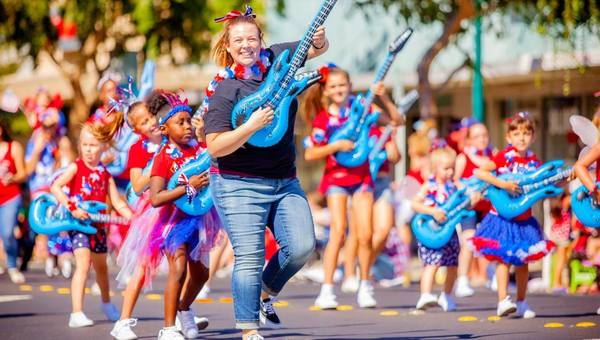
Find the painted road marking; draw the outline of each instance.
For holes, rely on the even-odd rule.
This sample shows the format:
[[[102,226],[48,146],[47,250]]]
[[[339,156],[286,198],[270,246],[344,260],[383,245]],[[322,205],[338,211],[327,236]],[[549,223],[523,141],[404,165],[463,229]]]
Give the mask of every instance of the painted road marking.
[[[341,311],[349,311],[353,310],[353,307],[350,305],[341,305],[337,307],[336,310]]]
[[[478,320],[477,317],[473,316],[462,316],[458,318],[459,323],[460,322],[473,322]]]
[[[587,328],[588,327],[593,327],[597,325],[593,322],[580,322],[575,325],[577,327]]]
[[[147,294],[146,297],[148,300],[152,300],[157,301],[155,300],[160,300],[162,299],[162,295],[158,294]]]
[[[321,311],[321,308],[318,306],[312,305],[314,306],[309,307],[309,310],[312,311]]]
[[[20,291],[28,292],[32,291],[33,287],[30,285],[20,285],[19,288]]]
[[[273,303],[273,306],[276,307],[281,308],[290,306],[288,301],[283,300],[281,301],[277,301]]]
[[[42,285],[39,287],[40,291],[45,292],[49,292],[54,291],[54,287],[50,285]]]
[[[399,312],[392,310],[385,310],[387,311],[383,311],[378,315],[383,316],[395,316],[399,315]]]
[[[408,314],[410,315],[417,316],[421,316],[426,314],[424,310],[413,309],[415,310],[411,310]]]
[[[494,315],[492,316],[490,316],[486,319],[489,321],[493,322],[500,321],[501,319],[501,317]]]
[[[560,328],[564,327],[564,324],[556,322],[550,322],[552,323],[548,323],[544,324],[544,328]]]
[[[32,295],[0,295],[0,303],[7,302],[13,302],[17,301],[30,300],[32,299]]]
[[[209,304],[214,302],[214,299],[210,298],[205,298],[201,299],[196,299],[195,302],[205,304]]]
[[[221,297],[219,300],[220,303],[232,303],[233,301],[234,300],[230,297]]]
[[[62,288],[57,288],[57,293],[61,295],[66,295],[70,294],[70,288],[64,287]]]

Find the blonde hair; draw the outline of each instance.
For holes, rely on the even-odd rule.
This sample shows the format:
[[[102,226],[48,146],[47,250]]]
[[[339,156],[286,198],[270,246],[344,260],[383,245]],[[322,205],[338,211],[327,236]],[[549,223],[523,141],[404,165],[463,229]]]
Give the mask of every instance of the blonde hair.
[[[456,153],[452,148],[448,147],[443,147],[441,148],[435,149],[435,150],[431,152],[430,157],[431,163],[432,165],[439,164],[442,160],[443,159],[449,159],[453,164],[456,160],[457,155]]]
[[[240,16],[229,20],[224,23],[224,28],[215,45],[212,50],[212,55],[217,65],[224,67],[231,66],[234,62],[234,61],[227,49],[228,44],[229,46],[230,28],[240,23],[246,23],[254,25],[258,29],[260,41],[262,46],[263,38],[263,34],[261,29],[257,23],[254,17],[250,16]]]
[[[111,144],[115,135],[119,132],[124,122],[124,117],[123,112],[117,111],[110,114],[112,118],[111,122],[106,123],[102,123],[98,122],[94,123],[88,122],[84,123],[82,127],[81,132],[85,130],[89,132],[100,142],[106,144]]]
[[[426,156],[429,152],[431,145],[431,140],[425,135],[417,133],[412,133],[409,137],[407,142],[410,156],[418,156],[422,157]]]

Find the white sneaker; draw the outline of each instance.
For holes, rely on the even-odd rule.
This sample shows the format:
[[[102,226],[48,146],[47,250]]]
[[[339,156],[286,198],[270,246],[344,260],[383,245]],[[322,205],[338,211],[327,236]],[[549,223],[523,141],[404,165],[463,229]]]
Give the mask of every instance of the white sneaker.
[[[498,303],[497,310],[497,314],[498,316],[503,317],[507,316],[512,313],[514,313],[517,309],[517,305],[514,304],[511,299],[509,295],[507,297]]]
[[[474,294],[474,290],[470,287],[468,279],[466,276],[459,276],[457,280],[455,289],[454,293],[457,297],[461,298],[473,296]]]
[[[531,319],[536,317],[536,313],[531,309],[525,300],[523,301],[517,301],[516,305],[517,307],[516,315],[523,318],[524,319]]]
[[[600,314],[600,308],[598,308],[597,313],[599,316]]]
[[[135,327],[137,323],[137,319],[129,318],[131,319],[125,319],[117,321],[114,326],[110,333],[115,339],[120,340],[132,340],[137,339],[137,335],[133,332],[132,327]]]
[[[260,303],[260,307],[259,320],[261,326],[265,328],[275,329],[279,329],[283,327],[283,325],[274,308],[273,303],[273,299],[269,297],[269,298],[265,299],[261,299]]]
[[[61,272],[64,278],[70,278],[72,273],[72,262],[69,260],[64,260],[61,267]]]
[[[209,325],[209,319],[205,317],[202,317],[194,316],[194,321],[196,325],[198,330],[202,330],[206,329]]]
[[[264,340],[264,339],[261,335],[257,334],[253,334],[251,335],[246,339],[249,340]]]
[[[358,291],[359,287],[359,281],[357,277],[355,276],[351,276],[353,277],[346,278],[343,282],[341,286],[341,291],[344,293],[355,293]]]
[[[358,290],[357,299],[357,303],[360,308],[372,308],[376,307],[377,303],[374,297],[374,289],[370,281],[362,281]]]
[[[192,309],[187,310],[189,311],[178,311],[176,319],[176,328],[181,331],[185,338],[190,339],[196,339],[199,335],[198,328],[194,320],[194,313]]]
[[[439,296],[437,303],[445,312],[451,311],[455,311],[456,309],[456,305],[451,295],[447,295],[446,293],[442,292]]]
[[[323,285],[319,295],[315,301],[315,305],[321,309],[333,309],[337,308],[338,304],[335,294],[333,292],[333,287],[328,285]]]
[[[171,326],[173,327],[164,327],[159,331],[158,336],[158,340],[185,340],[185,339],[182,334],[178,332],[175,326]]]
[[[204,299],[208,298],[208,294],[210,293],[210,287],[206,284],[202,287],[201,291],[198,294],[196,298],[197,299]]]
[[[110,302],[108,303],[102,303],[101,305],[101,309],[104,314],[109,321],[117,322],[120,318],[120,313],[118,309],[115,305]]]
[[[8,274],[11,281],[12,282],[15,284],[21,284],[25,283],[25,278],[23,274],[16,268],[9,268],[8,270]]]
[[[70,328],[79,328],[84,327],[93,326],[94,324],[93,320],[91,320],[82,312],[77,312],[75,313],[71,313],[70,315],[69,322],[68,324]]]
[[[54,275],[54,271],[55,263],[54,257],[50,256],[46,259],[45,264],[45,272],[48,277],[52,277]]]
[[[438,304],[436,296],[430,293],[422,293],[416,305],[416,309],[421,310],[425,310],[428,308],[436,306]]]
[[[90,290],[91,290],[92,295],[99,296],[101,295],[101,291],[99,285],[95,281]],[[117,320],[112,320],[115,321]]]

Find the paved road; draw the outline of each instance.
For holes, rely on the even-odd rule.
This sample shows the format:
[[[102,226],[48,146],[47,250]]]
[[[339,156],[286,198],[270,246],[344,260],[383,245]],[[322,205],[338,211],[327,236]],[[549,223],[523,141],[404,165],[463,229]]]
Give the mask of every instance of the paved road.
[[[587,339],[600,338],[600,317],[595,313],[600,304],[600,296],[565,296],[531,295],[528,300],[538,313],[538,317],[532,320],[512,319],[495,320],[495,294],[481,289],[475,297],[458,300],[458,312],[444,313],[437,308],[419,316],[412,311],[418,296],[418,287],[403,288],[377,289],[378,309],[361,310],[354,307],[354,298],[350,295],[340,294],[340,302],[347,305],[347,310],[333,311],[313,311],[311,306],[319,287],[313,284],[296,282],[289,285],[280,299],[278,311],[286,325],[285,329],[262,332],[267,338],[280,339],[473,339]],[[94,327],[82,329],[68,329],[67,324],[69,309],[68,281],[61,278],[49,279],[37,270],[28,274],[28,284],[21,286],[12,285],[5,276],[0,277],[0,339],[83,339],[87,340],[108,339],[112,323],[104,320],[99,308],[99,297],[91,294],[86,296],[85,312],[97,322]],[[239,339],[238,332],[233,329],[231,295],[228,281],[222,280],[216,282],[210,299],[196,302],[194,309],[199,313],[210,318],[212,324],[201,336],[205,339]],[[141,339],[155,339],[162,322],[162,295],[159,289],[141,298],[135,313],[140,320],[135,330]],[[118,290],[113,298],[117,306],[123,301]],[[158,280],[156,287],[161,288],[163,280]]]

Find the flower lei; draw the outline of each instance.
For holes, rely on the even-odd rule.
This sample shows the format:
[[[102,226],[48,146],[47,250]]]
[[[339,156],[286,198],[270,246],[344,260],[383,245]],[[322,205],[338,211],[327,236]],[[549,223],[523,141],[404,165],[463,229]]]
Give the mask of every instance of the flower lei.
[[[536,156],[531,150],[527,150],[525,157],[520,156],[516,148],[509,144],[505,150],[504,156],[506,160],[506,165],[503,169],[502,173],[507,172],[525,172],[534,169],[538,167],[540,163]]]
[[[270,52],[265,49],[261,49],[259,56],[259,60],[252,66],[248,67],[241,65],[236,65],[233,69],[230,67],[226,67],[217,73],[217,74],[209,84],[205,91],[205,96],[200,106],[196,112],[196,114],[203,116],[208,112],[210,99],[215,92],[220,82],[226,79],[237,79],[246,80],[255,77],[259,77],[263,75],[271,65],[270,58],[269,60]]]
[[[428,190],[426,196],[426,204],[430,206],[441,206],[449,197],[455,190],[456,188],[453,182],[450,180],[444,183],[444,191],[440,193],[439,185],[433,175],[428,178]]]

